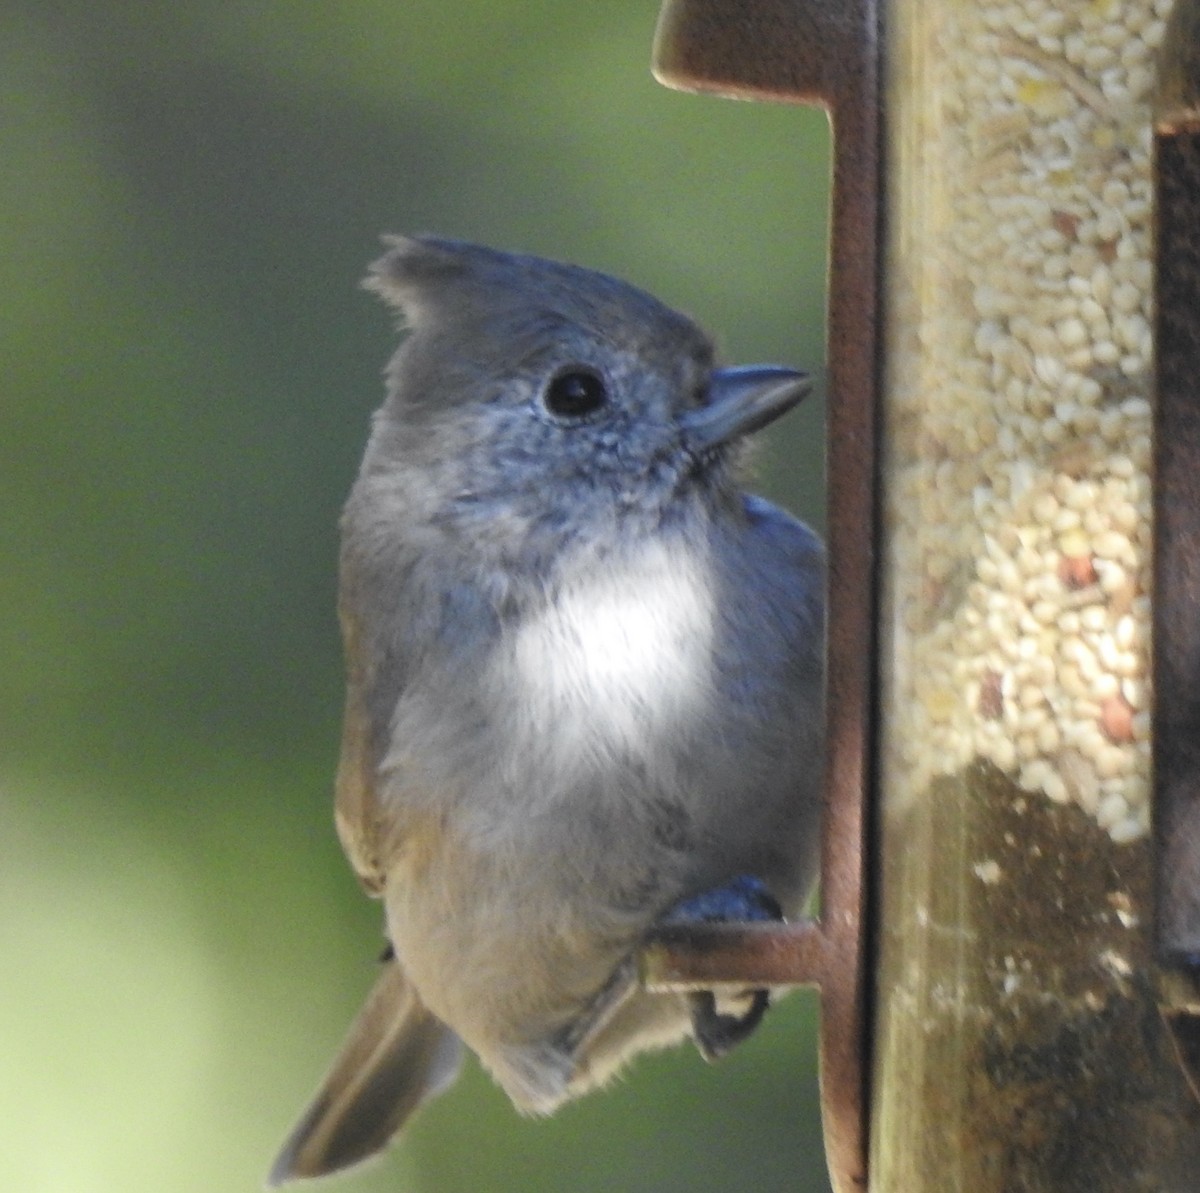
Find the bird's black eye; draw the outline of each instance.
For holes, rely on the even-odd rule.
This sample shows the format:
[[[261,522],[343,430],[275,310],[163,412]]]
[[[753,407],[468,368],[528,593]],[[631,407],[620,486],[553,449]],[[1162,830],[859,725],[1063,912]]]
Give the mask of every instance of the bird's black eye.
[[[555,416],[568,419],[581,419],[593,414],[603,407],[608,401],[607,387],[602,377],[592,370],[574,367],[562,371],[552,378],[546,388],[543,397],[545,408]]]

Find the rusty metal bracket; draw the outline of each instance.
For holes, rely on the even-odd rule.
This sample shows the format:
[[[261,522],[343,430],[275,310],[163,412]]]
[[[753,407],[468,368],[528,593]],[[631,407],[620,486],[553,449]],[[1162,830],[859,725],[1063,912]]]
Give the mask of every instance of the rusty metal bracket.
[[[656,39],[653,68],[660,81],[677,88],[737,97],[819,105],[829,112],[834,138],[828,334],[829,582],[826,785],[822,831],[821,910],[818,920],[783,926],[747,925],[672,926],[657,931],[641,956],[643,981],[652,987],[678,989],[757,985],[817,985],[821,996],[821,1089],[827,1160],[837,1193],[866,1189],[868,1048],[867,911],[867,795],[872,776],[877,606],[875,565],[880,532],[876,451],[879,379],[879,281],[882,244],[879,11],[875,0],[664,0]]]
[[[1153,654],[1155,705],[1153,725],[1157,951],[1160,964],[1160,1003],[1182,1065],[1193,1090],[1200,1094],[1200,0],[1178,0],[1164,37],[1154,115],[1156,423]]]

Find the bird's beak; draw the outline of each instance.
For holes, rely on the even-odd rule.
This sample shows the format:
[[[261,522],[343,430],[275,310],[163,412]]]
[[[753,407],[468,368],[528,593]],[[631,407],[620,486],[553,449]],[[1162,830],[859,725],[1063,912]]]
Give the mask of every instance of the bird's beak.
[[[776,366],[745,366],[715,370],[710,377],[707,404],[686,412],[678,419],[687,447],[697,453],[705,452],[758,430],[789,410],[812,390],[812,379],[807,373]]]

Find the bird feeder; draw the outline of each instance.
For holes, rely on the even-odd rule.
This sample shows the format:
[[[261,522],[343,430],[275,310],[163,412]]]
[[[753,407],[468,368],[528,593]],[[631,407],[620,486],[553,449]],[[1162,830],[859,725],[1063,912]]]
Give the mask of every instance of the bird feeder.
[[[825,106],[834,136],[828,351],[829,594],[827,780],[820,918],[788,926],[673,928],[647,944],[643,979],[656,987],[812,983],[820,988],[822,1093],[829,1167],[837,1193],[1007,1193],[1012,1190],[1191,1193],[1200,1186],[1200,285],[1200,0],[1034,0],[1000,5],[978,0],[666,0],[655,50],[656,73],[673,87]]]

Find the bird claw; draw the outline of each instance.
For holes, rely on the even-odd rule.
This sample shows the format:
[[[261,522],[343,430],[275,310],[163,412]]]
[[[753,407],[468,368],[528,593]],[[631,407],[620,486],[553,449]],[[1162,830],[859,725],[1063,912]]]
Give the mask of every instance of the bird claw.
[[[756,1030],[769,1004],[769,992],[764,989],[750,991],[750,1007],[740,1015],[728,1014],[719,1011],[713,991],[699,991],[688,995],[694,1041],[698,1050],[705,1060],[710,1062],[720,1059]]]
[[[665,915],[662,922],[672,924],[727,922],[765,922],[783,920],[782,910],[763,882],[752,876],[740,876],[724,886],[694,896],[678,904]],[[725,1055],[755,1030],[769,1005],[769,991],[755,988],[740,996],[741,1000],[749,999],[749,1007],[738,1015],[720,1010],[713,991],[698,991],[688,995],[694,1041],[700,1054],[710,1062]]]

